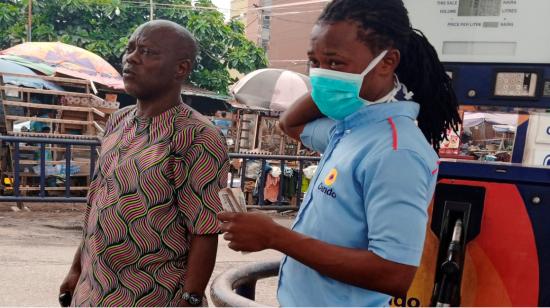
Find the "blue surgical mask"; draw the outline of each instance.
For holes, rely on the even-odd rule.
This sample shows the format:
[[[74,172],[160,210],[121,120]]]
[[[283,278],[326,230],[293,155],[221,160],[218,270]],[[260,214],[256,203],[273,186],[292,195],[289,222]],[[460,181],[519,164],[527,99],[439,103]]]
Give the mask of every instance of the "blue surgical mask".
[[[316,68],[310,69],[310,79],[312,86],[312,97],[315,103],[321,112],[328,117],[335,120],[341,120],[354,113],[364,106],[373,103],[360,98],[360,91],[363,85],[364,77],[370,72],[380,63],[388,51],[386,50],[376,57],[361,74],[357,74],[347,73],[331,70]]]

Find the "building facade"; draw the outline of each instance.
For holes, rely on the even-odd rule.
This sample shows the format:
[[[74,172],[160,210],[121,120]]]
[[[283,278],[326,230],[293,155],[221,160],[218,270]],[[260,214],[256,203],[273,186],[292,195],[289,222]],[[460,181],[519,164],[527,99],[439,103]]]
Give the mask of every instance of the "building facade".
[[[307,49],[308,51],[311,30],[320,14],[329,1],[327,0],[311,0],[307,1],[285,0],[248,0],[248,6],[244,17],[242,20],[246,27],[246,34],[249,39],[255,42],[266,50],[269,57],[270,67],[275,68],[287,69],[301,73],[307,74],[308,70]]]

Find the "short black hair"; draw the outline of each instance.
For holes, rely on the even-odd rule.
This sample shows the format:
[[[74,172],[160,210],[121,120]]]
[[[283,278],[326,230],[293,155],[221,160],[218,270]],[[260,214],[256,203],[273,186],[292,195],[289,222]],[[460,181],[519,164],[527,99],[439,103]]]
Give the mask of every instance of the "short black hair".
[[[401,54],[401,61],[395,72],[399,78],[414,94],[415,101],[420,104],[420,112],[418,118],[418,126],[437,152],[441,142],[447,138],[447,134],[450,129],[457,131],[462,120],[458,111],[459,104],[450,79],[440,61],[436,51],[421,31],[412,28],[407,11],[402,0],[334,0],[327,6],[318,20],[318,24],[327,24],[344,21],[357,23],[361,29],[357,36],[376,54],[388,48],[394,48],[399,50]]]

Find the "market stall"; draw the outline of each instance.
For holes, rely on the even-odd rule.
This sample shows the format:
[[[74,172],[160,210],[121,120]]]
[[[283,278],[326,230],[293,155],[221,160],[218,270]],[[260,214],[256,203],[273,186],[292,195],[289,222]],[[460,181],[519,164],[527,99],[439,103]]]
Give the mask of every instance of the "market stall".
[[[307,93],[311,88],[308,77],[301,74],[290,71],[278,69],[261,69],[247,75],[232,87],[231,92],[234,98],[232,104],[235,109],[236,138],[234,152],[253,152],[274,155],[298,155],[301,148],[297,142],[285,136],[279,128],[278,121],[280,114],[301,96]]]
[[[91,53],[73,46],[57,43],[35,43],[16,46],[1,52],[0,59],[0,133],[9,136],[36,138],[75,139],[89,139],[96,140],[103,134],[106,122],[110,114],[118,110],[119,104],[113,92],[122,85],[122,78],[106,61]],[[91,178],[90,169],[92,157],[89,147],[72,146],[70,158],[66,158],[67,147],[50,145],[43,149],[31,143],[21,143],[17,149],[10,145],[2,149],[1,165],[0,170],[3,180],[2,193],[11,194],[11,184],[14,179],[15,167],[12,163],[12,157],[18,155],[20,162],[18,170],[21,192],[25,195],[33,195],[39,191],[40,176],[43,172],[47,178],[46,189],[49,196],[64,193],[64,181],[71,181],[71,191],[79,195],[85,195]],[[70,178],[66,178],[66,172],[63,168],[67,160],[71,159]],[[40,164],[42,157],[46,161],[42,171]]]
[[[235,125],[231,130],[234,136],[234,143],[230,150],[238,154],[244,154],[267,155],[268,159],[263,164],[261,160],[254,160],[247,162],[244,187],[249,204],[289,204],[298,205],[298,201],[295,197],[297,192],[308,187],[308,177],[304,175],[304,170],[315,164],[309,162],[302,166],[298,161],[288,161],[281,167],[281,160],[275,159],[270,160],[268,156],[307,156],[318,157],[317,153],[309,151],[298,142],[285,135],[279,128],[279,118],[282,112],[300,97],[308,92],[311,88],[308,77],[294,72],[277,69],[263,69],[251,73],[238,82],[231,90],[234,99],[231,103],[233,109],[232,120]],[[242,160],[233,160],[234,171],[241,170]]]

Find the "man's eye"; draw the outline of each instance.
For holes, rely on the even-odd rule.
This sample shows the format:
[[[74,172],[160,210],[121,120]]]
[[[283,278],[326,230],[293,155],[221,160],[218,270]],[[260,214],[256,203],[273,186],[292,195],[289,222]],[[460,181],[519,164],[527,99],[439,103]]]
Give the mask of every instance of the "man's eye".
[[[152,52],[151,50],[147,48],[143,48],[142,50],[142,54],[146,55],[150,55]]]

